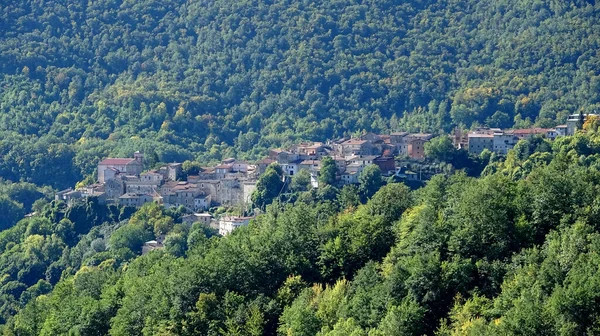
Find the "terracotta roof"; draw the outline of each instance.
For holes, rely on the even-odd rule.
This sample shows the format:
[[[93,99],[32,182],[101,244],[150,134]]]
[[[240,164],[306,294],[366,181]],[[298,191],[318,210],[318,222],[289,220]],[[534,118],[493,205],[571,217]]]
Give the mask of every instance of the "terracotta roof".
[[[275,160],[268,158],[264,158],[266,159],[263,159],[257,162],[259,164],[268,164],[266,165],[276,162]]]
[[[143,194],[135,193],[126,193],[119,197],[120,199],[133,198],[138,198],[142,196],[143,196]]]
[[[358,156],[351,159],[353,160],[362,161],[366,161],[371,160],[371,161],[379,157],[378,155],[367,155],[363,156]]]
[[[548,129],[542,128],[530,128],[526,129],[518,129],[512,130],[512,133],[515,134],[536,134],[545,133],[549,130]]]
[[[410,136],[417,138],[418,138],[422,139],[427,140],[433,137],[433,135],[432,134],[424,133],[417,133],[415,134],[410,134]]]
[[[172,188],[178,185],[178,182],[176,181],[169,181],[165,183],[162,187],[163,188]]]
[[[135,161],[135,159],[131,158],[107,158],[100,162],[99,164],[108,165],[123,165],[131,163],[133,161]]]
[[[313,143],[302,143],[298,145],[298,148],[307,148],[316,149],[321,147],[325,145],[321,142],[315,142]]]
[[[367,140],[351,139],[352,140],[348,140],[343,143],[344,144],[348,145],[352,145],[356,144],[358,145],[363,144],[367,142]]]

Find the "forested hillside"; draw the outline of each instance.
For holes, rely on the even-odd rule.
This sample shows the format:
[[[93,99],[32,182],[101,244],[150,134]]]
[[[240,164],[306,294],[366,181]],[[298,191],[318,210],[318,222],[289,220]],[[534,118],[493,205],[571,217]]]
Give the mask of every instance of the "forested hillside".
[[[298,193],[296,202],[270,204],[265,214],[226,237],[215,236],[213,231],[197,224],[189,228],[178,223],[180,214],[149,203],[132,215],[127,208],[103,207],[91,201],[68,209],[59,202],[45,205],[41,213],[0,233],[1,309],[4,335],[368,335],[597,335],[600,312],[600,256],[600,135],[597,124],[586,134],[560,138],[552,143],[541,138],[521,141],[503,160],[492,155],[481,177],[475,178],[459,173],[451,176],[437,175],[423,188],[412,191],[404,185],[390,182],[362,203],[345,188],[340,191],[330,186]],[[166,232],[165,249],[139,256],[142,241]]]
[[[431,164],[451,167],[414,190],[392,178],[383,181],[376,165],[365,168],[356,185],[335,188],[335,163],[329,158],[318,188],[312,188],[310,174],[299,173],[287,184],[279,167],[268,166],[251,198],[263,214],[224,238],[208,226],[182,224],[183,209],[166,209],[155,203],[136,208],[100,204],[94,197],[71,205],[51,200],[54,191],[91,177],[100,158],[144,152],[149,167],[161,162],[193,160],[192,168],[227,157],[258,160],[269,149],[304,140],[322,141],[365,131],[386,132],[400,130],[444,134],[456,127],[549,127],[563,123],[568,114],[600,109],[600,7],[592,0],[449,0],[334,0],[330,1],[250,0],[185,1],[181,0],[13,0],[0,4],[0,335],[318,335],[322,336],[437,335],[600,335],[600,136],[598,119],[588,119],[582,132],[552,141],[539,137],[522,140],[504,157],[486,151],[471,158],[442,135],[425,145]],[[141,256],[142,243],[164,236],[164,248]]]
[[[269,148],[300,139],[322,140],[361,130],[447,131],[456,125],[466,127],[479,124],[502,127],[536,125],[549,126],[562,122],[569,113],[595,110],[600,102],[599,10],[594,1],[521,0],[381,1],[377,0],[295,1],[282,0],[266,1],[226,0],[202,1],[160,0],[36,1],[22,0],[6,2],[0,9],[0,176],[15,181],[21,180],[63,188],[92,172],[96,161],[107,154],[124,155],[140,149],[159,161],[194,159],[208,161],[227,156],[258,158]]]

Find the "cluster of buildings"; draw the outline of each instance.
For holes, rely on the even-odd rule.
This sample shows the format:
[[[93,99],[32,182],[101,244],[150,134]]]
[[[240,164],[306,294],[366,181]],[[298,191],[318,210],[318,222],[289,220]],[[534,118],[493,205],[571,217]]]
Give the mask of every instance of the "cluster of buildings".
[[[467,133],[466,134],[456,130],[454,136],[454,143],[457,148],[467,148],[470,154],[478,155],[486,149],[492,152],[503,154],[507,154],[509,150],[513,148],[520,140],[540,135],[550,139],[554,139],[558,136],[562,136],[566,135],[566,127],[558,126],[552,129],[535,128],[508,130],[504,130],[497,128],[478,128]]]
[[[432,134],[411,134],[404,131],[387,135],[368,133],[358,138],[337,140],[328,142],[302,143],[286,149],[275,149],[270,151],[268,157],[254,164],[234,159],[223,160],[219,165],[212,167],[205,167],[196,175],[184,176],[181,163],[171,163],[154,170],[144,171],[144,155],[137,151],[132,158],[107,158],[98,163],[96,183],[73,190],[72,188],[58,192],[55,197],[70,204],[75,200],[90,197],[96,197],[100,203],[111,203],[126,206],[139,207],[152,201],[167,207],[184,207],[193,214],[189,217],[218,229],[221,234],[226,234],[238,227],[247,224],[251,218],[227,216],[217,221],[201,213],[213,206],[236,206],[249,204],[259,176],[273,163],[279,164],[287,176],[291,177],[304,169],[310,173],[313,187],[317,187],[322,158],[327,156],[333,159],[337,168],[337,180],[340,185],[358,183],[358,177],[365,167],[372,164],[379,166],[384,174],[399,173],[393,157],[398,156],[419,160],[424,158],[424,144],[432,138]],[[161,247],[162,241],[152,242],[148,248]]]
[[[336,140],[325,143],[320,142],[302,143],[286,149],[275,149],[270,151],[268,157],[253,164],[231,158],[223,160],[219,165],[212,167],[205,167],[196,175],[182,176],[182,163],[171,163],[154,170],[144,171],[144,155],[137,151],[132,158],[107,158],[98,163],[97,174],[98,182],[81,188],[64,190],[56,193],[56,199],[69,203],[76,199],[95,197],[102,203],[111,203],[126,206],[139,207],[148,202],[155,202],[168,207],[184,207],[191,212],[202,212],[213,206],[234,206],[248,204],[259,177],[271,163],[279,164],[286,175],[290,177],[305,169],[310,173],[313,187],[318,187],[317,177],[320,170],[322,158],[327,156],[333,159],[337,168],[337,178],[339,185],[353,184],[358,183],[358,177],[365,167],[372,164],[379,166],[384,175],[398,173],[394,157],[400,156],[419,161],[425,157],[424,144],[432,138],[432,134],[413,134],[405,132],[398,132],[387,135],[368,133],[358,138]]]
[[[219,165],[215,167],[207,167],[198,175],[182,178],[182,163],[169,164],[154,170],[143,172],[143,155],[137,151],[132,158],[109,158],[102,161],[98,164],[98,183],[74,190],[70,189],[64,190],[56,194],[56,198],[69,202],[78,199],[92,196],[97,197],[100,203],[112,203],[127,206],[139,207],[148,202],[155,202],[163,205],[168,208],[183,206],[191,212],[203,211],[214,205],[236,205],[248,203],[255,186],[257,177],[255,167],[246,162],[229,159],[225,160]]]
[[[310,172],[313,188],[318,186],[318,174],[321,168],[321,160],[325,157],[330,157],[334,160],[337,170],[336,178],[339,185],[356,184],[363,169],[369,165],[377,165],[384,175],[395,175],[409,179],[418,179],[417,174],[396,166],[395,157],[402,157],[416,162],[425,158],[425,143],[432,138],[432,134],[396,132],[386,135],[367,133],[358,138],[342,139],[325,142],[301,143],[285,149],[274,149],[269,152],[268,157],[253,164],[235,159],[225,159],[218,166],[204,168],[196,175],[183,177],[181,163],[172,163],[144,173],[144,155],[136,151],[132,158],[106,158],[98,164],[98,182],[75,190],[69,189],[58,192],[55,199],[70,202],[79,198],[97,197],[100,202],[139,207],[148,202],[155,202],[168,207],[186,207],[192,214],[184,217],[184,223],[201,222],[218,230],[220,234],[226,235],[238,227],[249,224],[251,217],[224,216],[216,221],[209,213],[201,213],[217,205],[236,206],[249,204],[259,176],[272,164],[279,164],[286,176],[291,177],[303,170]],[[479,128],[466,133],[456,130],[454,134],[454,143],[457,148],[466,148],[471,153],[477,155],[486,149],[496,153],[505,154],[516,145],[519,140],[539,135],[552,139],[560,136],[573,135],[582,116],[575,114],[568,117],[567,124],[548,129],[540,128],[505,130],[497,128]],[[146,251],[163,247],[160,240],[147,242]],[[593,115],[584,115],[585,119]]]
[[[316,178],[321,168],[321,161],[323,157],[330,157],[334,160],[337,170],[337,178],[339,185],[354,184],[358,183],[358,177],[365,167],[372,164],[379,166],[384,175],[393,174],[398,171],[394,157],[401,156],[416,160],[424,159],[424,144],[432,138],[432,134],[413,134],[405,132],[399,132],[388,135],[380,135],[372,133],[363,134],[360,138],[342,139],[325,143],[318,142],[312,143],[302,143],[286,149],[276,149],[269,151],[269,157],[257,163],[258,170],[262,173],[267,166],[273,163],[278,163],[286,175],[293,176],[302,170],[310,171],[312,184],[316,186]]]
[[[577,125],[581,122],[579,114],[573,114],[568,117],[566,124],[557,126],[553,128],[530,128],[524,129],[504,130],[497,128],[477,128],[467,133],[463,133],[459,130],[455,130],[454,137],[454,143],[457,148],[464,148],[468,149],[469,153],[477,155],[486,149],[492,152],[503,154],[507,154],[520,140],[530,138],[536,136],[542,136],[553,141],[556,137],[563,136],[573,135],[577,129]],[[584,121],[591,117],[600,117],[595,114],[588,114],[583,116]]]

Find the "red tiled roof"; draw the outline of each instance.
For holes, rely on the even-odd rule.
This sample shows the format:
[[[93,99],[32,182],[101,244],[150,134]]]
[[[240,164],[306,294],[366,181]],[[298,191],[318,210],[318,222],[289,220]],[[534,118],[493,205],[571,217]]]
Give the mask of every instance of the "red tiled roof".
[[[544,133],[548,131],[548,129],[542,128],[529,128],[527,129],[516,129],[511,132],[514,134],[535,134]]]
[[[259,164],[270,164],[276,162],[276,161],[269,158],[264,158],[266,159],[263,159],[257,162]]]
[[[228,169],[232,168],[232,164],[221,164],[214,167],[216,169]]]
[[[357,145],[363,144],[367,142],[367,140],[363,140],[351,139],[353,140],[348,140],[343,143],[344,144],[350,145],[359,144]]]
[[[99,164],[106,165],[125,165],[130,163],[133,161],[135,161],[135,159],[131,158],[107,158],[99,163]]]

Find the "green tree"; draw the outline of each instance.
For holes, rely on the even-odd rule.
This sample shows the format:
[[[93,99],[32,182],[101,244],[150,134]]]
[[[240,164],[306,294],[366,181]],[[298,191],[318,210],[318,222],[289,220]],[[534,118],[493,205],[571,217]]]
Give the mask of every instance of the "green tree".
[[[452,162],[454,157],[454,152],[456,151],[449,136],[438,136],[425,143],[425,156],[432,159],[444,162]]]
[[[251,197],[253,203],[260,208],[263,209],[282,193],[285,185],[283,179],[283,173],[280,166],[275,163],[268,166],[263,176],[262,174],[256,184],[256,188]]]
[[[351,185],[345,185],[340,191],[339,200],[343,208],[357,207],[360,203],[360,198],[358,186],[350,184]]]
[[[318,182],[319,181],[319,186],[332,185],[336,182],[336,175],[337,169],[334,160],[330,157],[324,157],[321,161],[321,168],[319,172]]]
[[[110,236],[109,242],[111,250],[117,250],[122,248],[126,248],[136,253],[140,253],[142,248],[143,243],[152,239],[152,235],[141,227],[134,225],[130,224],[126,224],[118,229]]]
[[[25,212],[23,208],[23,205],[7,198],[4,196],[0,196],[0,231],[11,227],[19,220],[24,216]]]
[[[302,192],[310,190],[312,186],[311,183],[311,176],[309,171],[305,169],[301,169],[297,174],[295,174],[292,178],[289,188],[291,192]]]
[[[411,298],[406,297],[399,306],[393,306],[390,308],[380,324],[379,329],[384,335],[397,336],[419,335],[422,331],[423,320],[425,317],[426,310]]]
[[[359,176],[359,191],[361,198],[363,202],[367,200],[375,194],[383,184],[380,168],[376,165],[371,164],[365,167]]]

